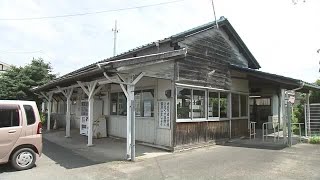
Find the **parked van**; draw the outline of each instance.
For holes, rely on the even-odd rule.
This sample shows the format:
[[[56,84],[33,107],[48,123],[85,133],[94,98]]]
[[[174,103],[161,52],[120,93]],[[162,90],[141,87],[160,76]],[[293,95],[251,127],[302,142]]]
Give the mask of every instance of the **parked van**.
[[[12,166],[17,170],[23,170],[28,169],[33,167],[35,163],[37,158],[41,156],[42,150],[42,127],[39,112],[35,102],[31,101],[0,100],[0,164],[11,162]]]

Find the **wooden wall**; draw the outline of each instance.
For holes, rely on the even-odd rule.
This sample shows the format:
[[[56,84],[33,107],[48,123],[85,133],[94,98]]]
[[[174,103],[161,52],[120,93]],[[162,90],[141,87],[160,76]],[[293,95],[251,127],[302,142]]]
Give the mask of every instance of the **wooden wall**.
[[[231,85],[231,78],[230,71],[228,66],[230,63],[245,67],[248,67],[248,62],[241,54],[237,48],[228,38],[222,30],[211,29],[188,37],[182,41],[178,43],[180,47],[186,47],[188,51],[187,56],[182,60],[178,61],[178,82],[185,83],[191,83],[195,85],[199,85],[210,86],[218,88],[226,89],[230,89]],[[214,69],[214,73],[208,73],[213,71]]]
[[[230,138],[230,131],[229,120],[224,121],[216,121],[194,122],[184,122],[176,123],[175,146],[201,143],[219,139]],[[232,137],[248,136],[248,120],[246,119],[244,120],[232,120]]]
[[[232,137],[239,137],[244,136],[248,137],[249,136],[248,127],[248,119],[234,119],[236,120],[232,120],[232,127],[231,125],[232,132],[231,130]]]

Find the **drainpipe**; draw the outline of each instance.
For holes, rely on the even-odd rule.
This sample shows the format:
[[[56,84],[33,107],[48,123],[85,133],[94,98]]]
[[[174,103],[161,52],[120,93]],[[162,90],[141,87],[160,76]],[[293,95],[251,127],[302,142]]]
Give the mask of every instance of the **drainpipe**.
[[[287,103],[287,117],[288,123],[287,121],[288,125],[288,143],[290,148],[292,145],[292,134],[291,119],[293,113],[292,112],[292,106],[291,109],[289,105],[292,104],[289,101],[289,95],[287,91],[286,95]],[[299,90],[303,88],[305,84],[304,82],[300,81],[300,87],[293,89],[290,91],[295,91]]]

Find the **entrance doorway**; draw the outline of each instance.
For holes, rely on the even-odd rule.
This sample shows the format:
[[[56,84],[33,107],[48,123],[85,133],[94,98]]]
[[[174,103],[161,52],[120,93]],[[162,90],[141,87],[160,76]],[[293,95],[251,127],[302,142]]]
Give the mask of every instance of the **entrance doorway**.
[[[271,101],[271,97],[250,97],[250,120],[256,122],[256,127],[257,129],[261,129],[263,123],[268,122],[269,115],[270,116],[272,116],[272,110]]]

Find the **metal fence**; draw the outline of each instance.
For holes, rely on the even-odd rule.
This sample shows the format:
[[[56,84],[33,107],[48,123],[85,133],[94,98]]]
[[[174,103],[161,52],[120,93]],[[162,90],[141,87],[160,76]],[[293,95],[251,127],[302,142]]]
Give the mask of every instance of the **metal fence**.
[[[305,105],[305,116],[306,122],[305,122],[307,126],[306,125],[305,131],[306,129],[306,134],[308,134],[308,136],[315,136],[315,135],[319,136],[320,134],[320,103],[316,103],[318,104],[310,104],[310,107],[307,106],[309,105]]]

